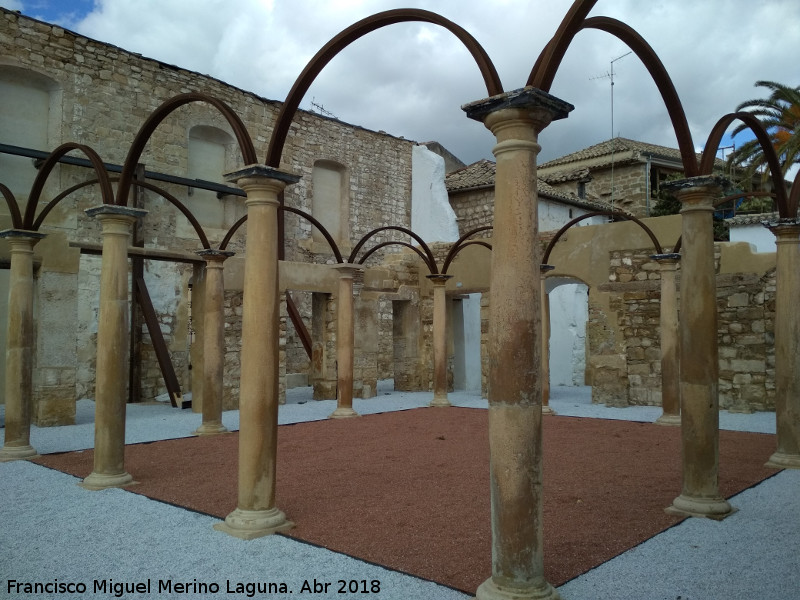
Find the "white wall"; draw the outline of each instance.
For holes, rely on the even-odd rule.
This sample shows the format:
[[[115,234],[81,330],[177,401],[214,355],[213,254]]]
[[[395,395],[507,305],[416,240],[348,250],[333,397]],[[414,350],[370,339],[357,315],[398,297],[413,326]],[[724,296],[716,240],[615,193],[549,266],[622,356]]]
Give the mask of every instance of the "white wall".
[[[569,283],[559,285],[549,292],[551,332],[550,341],[550,386],[576,386],[585,385],[585,347],[586,325],[588,318],[588,287],[581,283]]]
[[[465,390],[470,391],[481,391],[481,366],[480,347],[481,335],[480,308],[481,294],[475,292],[462,300],[464,323],[465,365]]]
[[[588,213],[588,210],[571,206],[545,199],[541,199],[538,205],[538,218],[540,231],[554,231],[559,229],[572,219]],[[602,217],[593,217],[580,222],[577,226],[582,226],[607,222],[609,218],[600,216]]]
[[[769,230],[761,224],[756,224],[752,225],[730,226],[730,242],[747,242],[754,246],[756,252],[763,253],[776,252],[775,235]]]
[[[444,159],[424,146],[415,146],[412,151],[412,196],[411,229],[427,243],[456,241],[459,237],[456,216],[450,204],[444,181],[445,173]]]

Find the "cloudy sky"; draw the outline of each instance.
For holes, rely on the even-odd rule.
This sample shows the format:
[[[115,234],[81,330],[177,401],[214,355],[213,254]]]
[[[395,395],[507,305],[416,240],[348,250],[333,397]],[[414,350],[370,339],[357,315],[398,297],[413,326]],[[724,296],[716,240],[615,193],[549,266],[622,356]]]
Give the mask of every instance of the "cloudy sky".
[[[3,6],[140,54],[212,76],[270,99],[282,100],[308,60],[331,38],[352,23],[377,12],[403,6],[432,10],[466,28],[488,52],[500,75],[505,91],[524,86],[534,61],[571,5],[571,0],[241,0],[0,0]],[[793,86],[800,85],[800,1],[789,0],[600,0],[590,14],[614,17],[635,28],[655,50],[669,72],[685,108],[696,147],[702,147],[715,121],[745,100],[765,96],[763,89],[753,87],[756,80],[772,80]],[[436,26],[408,23],[386,27],[351,44],[326,67],[300,106],[312,109],[312,102],[344,121],[419,141],[437,140],[467,163],[491,156],[492,136],[479,123],[468,120],[459,106],[487,96],[478,70],[468,53],[450,33]],[[667,115],[654,84],[635,55],[624,56],[629,49],[607,33],[588,31],[579,34],[563,62],[550,92],[576,106],[569,118],[553,124],[541,135],[541,160],[549,160],[618,135],[643,141],[677,147]],[[610,72],[612,62],[614,75],[612,124]],[[740,135],[734,141],[739,145],[746,139]]]

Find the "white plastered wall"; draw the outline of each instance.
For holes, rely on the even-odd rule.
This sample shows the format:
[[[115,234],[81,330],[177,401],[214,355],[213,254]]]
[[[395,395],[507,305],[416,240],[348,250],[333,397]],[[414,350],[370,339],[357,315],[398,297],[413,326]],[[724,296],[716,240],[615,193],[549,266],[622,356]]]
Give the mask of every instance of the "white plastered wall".
[[[748,242],[753,246],[756,252],[761,253],[776,252],[775,235],[768,229],[760,224],[753,225],[731,226],[729,233],[731,242]]]
[[[480,348],[481,334],[480,311],[481,294],[469,294],[462,301],[462,305],[464,317],[465,369],[465,390],[470,391],[481,391],[481,363]]]
[[[555,286],[549,293],[551,333],[550,340],[550,386],[580,386],[585,384],[585,371],[586,365],[585,350],[586,325],[588,318],[588,287],[582,283],[566,283]]]
[[[427,243],[456,241],[459,237],[456,216],[450,204],[445,184],[445,163],[442,157],[423,146],[414,146],[412,152],[412,200],[411,229]]]

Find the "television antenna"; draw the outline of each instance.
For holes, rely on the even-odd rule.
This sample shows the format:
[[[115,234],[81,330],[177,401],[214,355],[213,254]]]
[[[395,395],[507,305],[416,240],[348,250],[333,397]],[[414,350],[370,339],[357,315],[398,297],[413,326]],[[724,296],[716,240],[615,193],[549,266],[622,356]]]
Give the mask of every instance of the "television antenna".
[[[614,139],[614,74],[615,76],[614,67],[614,63],[633,53],[630,51],[615,58],[610,61],[610,70],[604,74],[596,77],[592,77],[591,80],[604,79],[610,79],[611,97],[611,138]]]
[[[614,123],[614,63],[633,53],[633,51],[629,51],[615,58],[610,61],[610,70],[603,75],[591,78],[592,80],[603,79],[610,79],[611,113],[611,210],[614,211],[614,162],[615,146]],[[613,222],[613,217],[610,218]]]
[[[337,119],[336,115],[329,111],[325,109],[323,105],[315,102],[315,98],[312,97],[312,99],[310,103],[312,108],[311,110],[318,113],[333,119]]]

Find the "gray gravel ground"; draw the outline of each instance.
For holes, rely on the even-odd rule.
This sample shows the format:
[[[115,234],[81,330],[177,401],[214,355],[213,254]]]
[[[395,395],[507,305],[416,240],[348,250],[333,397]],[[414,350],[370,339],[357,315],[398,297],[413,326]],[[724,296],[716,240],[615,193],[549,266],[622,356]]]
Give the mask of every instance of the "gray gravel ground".
[[[92,492],[77,487],[77,478],[23,461],[0,464],[0,598],[291,598],[303,592],[316,598],[372,597],[377,600],[412,599],[467,599],[469,595],[402,573],[279,535],[243,542],[212,530],[216,519],[116,489]],[[731,499],[738,512],[721,522],[691,518],[560,587],[564,600],[733,600],[757,598],[761,600],[795,600],[800,595],[800,471],[783,471]],[[159,404],[129,406],[126,428],[127,443],[189,436],[200,423],[200,415]],[[647,421],[656,420],[661,410],[650,407],[609,408],[591,404],[589,388],[553,388],[551,404],[560,415]],[[79,401],[76,426],[32,429],[32,444],[43,453],[93,448],[93,401]],[[335,401],[310,401],[310,387],[290,390],[279,414],[280,424],[323,419],[335,409]],[[430,400],[430,393],[394,393],[389,382],[382,382],[377,399],[354,400],[354,408],[362,414],[422,407]],[[775,413],[733,414],[720,413],[721,428],[775,433]],[[84,593],[27,594],[13,582],[56,583],[85,583]],[[461,392],[449,395],[454,405],[485,409],[488,403],[476,395]],[[259,594],[251,585],[284,584],[291,592]],[[149,584],[149,592],[116,594],[118,584]],[[238,411],[225,412],[223,421],[229,429],[238,429]],[[358,592],[339,594],[340,581],[357,582]],[[173,582],[171,592],[159,588],[160,582]],[[175,589],[178,582],[190,584],[185,592]]]

